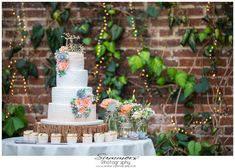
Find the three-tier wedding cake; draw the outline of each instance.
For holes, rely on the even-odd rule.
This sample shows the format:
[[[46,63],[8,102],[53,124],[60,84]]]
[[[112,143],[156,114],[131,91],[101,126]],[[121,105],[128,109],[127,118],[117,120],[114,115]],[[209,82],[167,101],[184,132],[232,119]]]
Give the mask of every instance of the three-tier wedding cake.
[[[40,123],[47,124],[75,125],[90,125],[103,123],[103,120],[96,120],[96,105],[92,102],[94,102],[94,96],[92,92],[92,88],[87,86],[88,84],[88,71],[84,69],[84,50],[83,46],[74,44],[73,39],[74,41],[77,37],[69,35],[65,36],[66,42],[66,46],[62,46],[55,54],[57,64],[56,65],[57,76],[56,77],[56,87],[52,87],[52,101],[48,107],[48,119],[42,119]]]

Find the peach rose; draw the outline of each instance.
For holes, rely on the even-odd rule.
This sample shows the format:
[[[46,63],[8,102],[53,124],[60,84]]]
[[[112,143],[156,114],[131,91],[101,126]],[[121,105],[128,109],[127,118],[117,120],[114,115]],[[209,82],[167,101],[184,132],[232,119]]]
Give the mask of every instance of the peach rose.
[[[128,104],[121,106],[121,110],[120,113],[124,115],[128,113],[132,110],[132,105]]]
[[[63,46],[58,50],[61,52],[67,51],[68,49],[68,47],[64,46]]]
[[[68,63],[66,62],[59,62],[58,67],[59,70],[62,71],[68,68]]]
[[[84,113],[86,110],[86,108],[84,107],[80,107],[79,111],[80,113]]]
[[[105,108],[107,108],[109,105],[113,100],[111,99],[104,99],[100,105],[100,107]]]
[[[88,97],[84,99],[83,102],[83,106],[87,107],[92,104],[92,102],[90,98]]]
[[[75,100],[76,107],[77,106],[82,106],[82,100],[80,99],[79,99]]]

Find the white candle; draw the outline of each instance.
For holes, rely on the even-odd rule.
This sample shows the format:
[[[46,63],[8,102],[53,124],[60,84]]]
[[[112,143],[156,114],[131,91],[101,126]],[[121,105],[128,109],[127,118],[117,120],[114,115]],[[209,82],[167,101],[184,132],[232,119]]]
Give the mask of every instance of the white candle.
[[[57,133],[52,133],[51,136],[51,142],[52,144],[56,144],[61,143],[61,134]]]
[[[73,144],[77,143],[77,134],[67,134],[67,143],[69,144]]]
[[[82,141],[84,143],[92,143],[92,134],[83,134]]]
[[[30,140],[30,134],[33,133],[33,130],[27,130],[23,132],[24,141],[25,139],[26,141]]]
[[[32,132],[34,133],[29,134],[29,140],[32,141],[38,142],[38,133],[36,132]]]
[[[109,131],[112,137],[112,141],[116,141],[117,139],[117,135],[118,135],[116,131]]]
[[[104,142],[105,137],[103,133],[95,133],[94,138],[95,143],[100,143]]]
[[[38,143],[48,143],[48,134],[44,133],[39,133],[38,136]]]
[[[113,138],[110,132],[106,132],[104,133],[105,137],[105,142],[110,142],[114,139]]]

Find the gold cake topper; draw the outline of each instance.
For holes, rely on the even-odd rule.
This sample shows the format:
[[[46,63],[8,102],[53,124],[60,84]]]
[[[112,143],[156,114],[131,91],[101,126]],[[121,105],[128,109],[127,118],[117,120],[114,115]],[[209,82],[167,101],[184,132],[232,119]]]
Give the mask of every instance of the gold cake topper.
[[[79,40],[81,38],[77,35],[78,36],[72,35],[71,35],[68,33],[64,33],[64,35],[62,36],[66,41],[66,47],[68,47],[68,51],[73,52],[85,53],[84,50],[84,46],[83,46],[80,44],[78,44],[78,45],[74,43],[75,40]]]

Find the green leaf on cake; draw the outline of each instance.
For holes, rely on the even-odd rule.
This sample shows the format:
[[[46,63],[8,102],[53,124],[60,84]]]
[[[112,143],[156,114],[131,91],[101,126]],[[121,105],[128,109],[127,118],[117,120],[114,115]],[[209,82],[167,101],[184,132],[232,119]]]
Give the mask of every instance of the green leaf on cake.
[[[36,49],[40,44],[43,38],[44,34],[44,29],[42,25],[40,24],[36,24],[38,25],[34,25],[32,30],[31,41],[33,45],[34,49]]]

